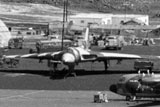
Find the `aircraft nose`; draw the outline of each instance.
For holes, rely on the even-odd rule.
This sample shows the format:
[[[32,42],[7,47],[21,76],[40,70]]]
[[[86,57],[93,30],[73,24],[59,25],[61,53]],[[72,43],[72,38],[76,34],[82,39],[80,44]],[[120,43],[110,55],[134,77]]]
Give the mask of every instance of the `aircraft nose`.
[[[75,62],[75,58],[73,54],[69,53],[65,53],[62,57],[63,64],[64,63],[74,63]]]
[[[110,86],[110,91],[113,91],[111,92],[117,93],[117,86],[114,84]]]

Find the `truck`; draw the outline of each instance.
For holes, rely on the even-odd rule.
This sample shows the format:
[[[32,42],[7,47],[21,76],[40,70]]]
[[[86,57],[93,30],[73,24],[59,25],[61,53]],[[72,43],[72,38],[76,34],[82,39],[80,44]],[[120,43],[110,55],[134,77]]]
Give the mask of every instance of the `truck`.
[[[151,61],[147,61],[149,60],[145,61],[141,60],[143,61],[139,60],[137,61],[135,61],[134,64],[134,69],[138,71],[140,70],[141,71],[145,71],[149,70],[151,73],[154,65],[155,64]]]
[[[106,49],[110,48],[119,50],[122,49],[123,43],[123,41],[118,37],[120,36],[115,35],[111,35],[105,38],[107,39],[104,41],[104,48]]]
[[[8,43],[8,48],[11,49],[15,48],[20,49],[24,48],[23,47],[23,38],[21,37],[17,37],[15,38],[11,38]]]
[[[60,51],[62,47],[62,40],[58,39],[54,39],[50,40],[43,40],[37,41],[34,47],[32,48],[30,48],[29,53],[38,53],[49,52],[53,52]],[[73,46],[73,42],[70,40],[63,40],[63,46],[65,50],[67,47]]]

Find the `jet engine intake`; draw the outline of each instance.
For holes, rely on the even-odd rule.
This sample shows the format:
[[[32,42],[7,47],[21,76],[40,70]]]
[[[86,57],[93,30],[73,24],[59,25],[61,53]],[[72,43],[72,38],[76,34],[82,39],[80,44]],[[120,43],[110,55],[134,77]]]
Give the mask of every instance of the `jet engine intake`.
[[[74,47],[70,47],[69,49],[68,47],[68,53],[69,53],[73,54],[75,58],[75,62],[78,63],[81,59],[79,51],[75,48]]]
[[[64,53],[62,56],[62,61],[63,63],[68,65],[69,64],[73,64],[77,61],[76,60],[75,56],[71,53]]]

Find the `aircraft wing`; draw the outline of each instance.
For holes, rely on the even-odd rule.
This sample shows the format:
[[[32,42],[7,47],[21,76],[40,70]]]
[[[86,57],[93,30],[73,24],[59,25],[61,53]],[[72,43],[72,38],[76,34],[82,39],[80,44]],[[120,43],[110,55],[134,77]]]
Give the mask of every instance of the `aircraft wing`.
[[[87,55],[82,55],[83,57],[84,62],[86,60],[91,59],[91,55],[92,57],[92,59],[95,60],[103,61],[104,60],[120,60],[127,59],[125,60],[130,59],[160,59],[160,57],[159,56],[145,55],[140,55],[132,54],[120,53],[116,53],[102,52],[90,52],[90,56],[89,54]]]
[[[97,54],[97,59],[142,59],[143,57],[143,56],[131,54],[115,53],[101,52]]]
[[[52,52],[40,53],[27,54],[21,55],[11,55],[3,56],[7,59],[8,57],[8,59],[15,58],[24,58],[37,59],[53,59],[55,55],[58,55],[62,52],[60,51],[56,52]]]
[[[122,60],[127,59],[125,60],[130,59],[160,59],[160,56],[143,55],[128,54],[122,53],[116,53],[102,52],[86,51],[85,52],[81,52],[79,58],[80,56],[80,60],[77,62],[83,62],[94,61],[98,61],[113,60]],[[52,52],[40,53],[27,54],[23,55],[11,55],[5,56],[6,60],[8,58],[12,59],[10,58],[23,58],[38,59],[42,60],[45,59],[49,60],[62,61],[62,55],[66,52],[60,51],[56,52]],[[66,57],[66,60],[72,60],[72,57],[70,58],[69,59],[70,55]],[[76,57],[76,55],[73,55],[73,57]]]
[[[101,52],[97,53],[97,60],[101,60],[108,59],[116,60],[117,58],[117,60],[130,59],[150,59],[155,60],[156,59],[160,59],[160,56],[146,55],[140,55],[132,54],[118,53],[112,53],[104,52]]]
[[[38,59],[50,59],[54,58],[55,55],[58,55],[62,52],[60,51],[56,52],[51,52],[41,53],[29,54],[21,55],[21,58],[25,58]]]

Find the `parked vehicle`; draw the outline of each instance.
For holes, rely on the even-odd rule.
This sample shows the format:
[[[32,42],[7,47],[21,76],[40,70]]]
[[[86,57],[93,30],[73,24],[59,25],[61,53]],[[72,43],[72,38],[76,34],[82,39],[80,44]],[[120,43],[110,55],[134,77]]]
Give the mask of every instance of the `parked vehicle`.
[[[152,71],[154,64],[152,61],[135,61],[134,64],[134,69],[138,70],[136,71],[141,70],[142,71],[143,70],[147,71],[146,70]]]
[[[23,38],[11,38],[8,43],[8,48],[10,49],[15,48],[22,49],[23,47]]]
[[[6,60],[5,56],[1,56],[0,59],[0,68],[8,67],[9,68],[16,68],[19,63],[19,59],[17,58],[7,58]]]
[[[29,51],[29,53],[33,53],[37,52],[38,53],[47,52],[51,52],[60,51],[62,47],[62,40],[58,39],[54,39],[50,40],[45,40],[37,41],[34,48],[31,48]],[[70,40],[63,40],[63,45],[64,49],[68,47],[73,46],[73,42]]]
[[[104,46],[106,49],[109,48],[118,49],[116,50],[121,49],[122,49],[123,43],[119,38],[119,36],[113,35],[109,36],[108,36],[104,42]]]

